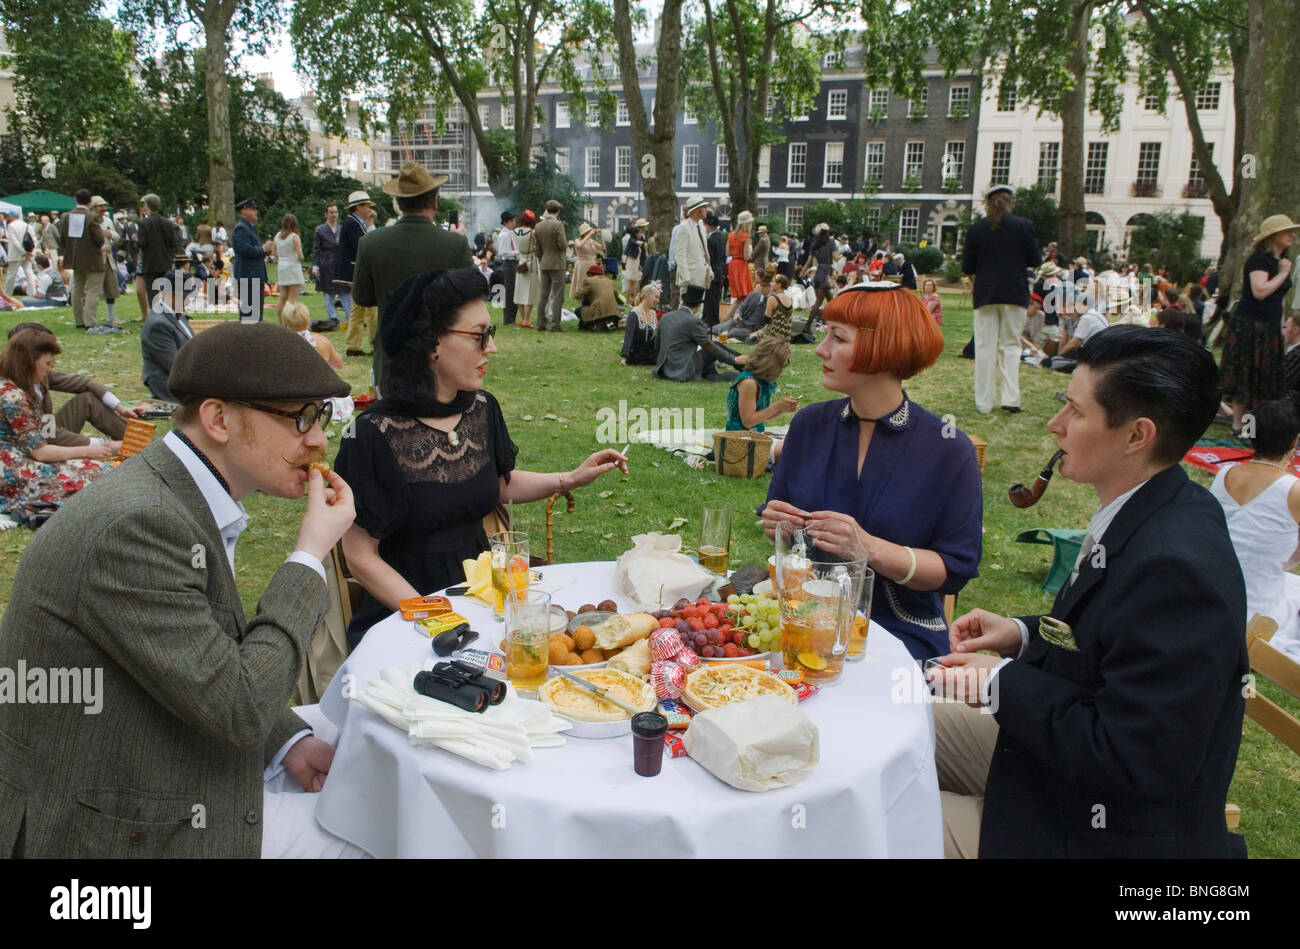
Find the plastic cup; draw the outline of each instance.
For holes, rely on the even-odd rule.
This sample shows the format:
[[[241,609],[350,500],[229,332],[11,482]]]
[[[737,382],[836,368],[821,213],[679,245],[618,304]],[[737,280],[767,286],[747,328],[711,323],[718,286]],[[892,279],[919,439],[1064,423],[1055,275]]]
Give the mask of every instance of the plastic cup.
[[[655,776],[660,773],[664,748],[664,736],[667,730],[667,718],[656,712],[642,712],[632,716],[631,725],[633,740],[634,768],[639,776]]]

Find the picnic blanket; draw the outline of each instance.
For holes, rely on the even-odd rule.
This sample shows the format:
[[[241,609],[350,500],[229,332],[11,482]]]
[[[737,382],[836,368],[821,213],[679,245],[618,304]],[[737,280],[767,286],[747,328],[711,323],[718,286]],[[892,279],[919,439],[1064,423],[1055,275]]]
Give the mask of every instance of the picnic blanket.
[[[1199,442],[1183,457],[1183,462],[1216,473],[1225,464],[1247,460],[1255,455],[1253,449],[1221,444],[1204,444]],[[1293,458],[1288,470],[1295,476],[1300,477],[1300,459]],[[1222,442],[1224,440],[1209,440]]]

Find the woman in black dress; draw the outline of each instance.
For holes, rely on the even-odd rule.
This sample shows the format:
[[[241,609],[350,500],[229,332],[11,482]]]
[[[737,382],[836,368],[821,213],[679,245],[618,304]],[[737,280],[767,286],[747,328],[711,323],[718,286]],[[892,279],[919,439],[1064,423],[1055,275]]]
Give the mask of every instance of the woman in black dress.
[[[475,269],[428,271],[404,283],[394,294],[382,320],[381,338],[392,365],[384,398],[360,416],[345,434],[334,467],[353,488],[356,520],[343,539],[343,551],[352,574],[365,588],[364,600],[348,627],[349,650],[354,648],[371,626],[388,616],[404,598],[430,594],[463,579],[462,562],[489,548],[481,520],[501,501],[528,502],[590,483],[599,475],[616,467],[626,471],[626,458],[612,448],[595,452],[572,472],[538,473],[515,469],[516,447],[511,441],[498,402],[482,388],[489,356],[496,351],[486,302],[487,280]]]
[[[1241,433],[1244,412],[1252,406],[1281,397],[1285,393],[1281,325],[1284,298],[1292,286],[1290,274],[1292,262],[1286,255],[1300,227],[1283,214],[1267,217],[1252,241],[1255,249],[1245,263],[1241,297],[1228,325],[1221,364],[1223,395],[1233,408],[1233,434]]]

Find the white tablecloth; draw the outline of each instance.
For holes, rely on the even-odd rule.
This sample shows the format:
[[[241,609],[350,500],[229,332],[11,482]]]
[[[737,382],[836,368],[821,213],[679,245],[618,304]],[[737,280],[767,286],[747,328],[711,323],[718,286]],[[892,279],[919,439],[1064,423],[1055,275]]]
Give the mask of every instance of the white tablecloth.
[[[414,667],[432,655],[430,640],[395,615],[373,627],[333,680],[320,708],[341,730],[336,755],[315,813],[323,827],[379,857],[942,857],[942,833],[932,720],[916,664],[899,641],[873,622],[865,661],[847,665],[844,681],[799,704],[820,731],[820,762],[810,778],[792,788],[760,793],[742,792],[721,782],[688,757],[664,759],[661,775],[643,779],[632,770],[632,737],[603,740],[569,739],[564,747],[537,750],[535,762],[496,773],[439,749],[415,749],[401,731],[340,694],[347,675],[358,692],[384,667]],[[574,582],[553,594],[553,602],[574,610],[584,603],[613,598],[613,562],[556,565],[542,568],[547,580],[572,576]],[[502,628],[478,599],[454,598],[453,605],[481,635],[480,643],[495,646]]]

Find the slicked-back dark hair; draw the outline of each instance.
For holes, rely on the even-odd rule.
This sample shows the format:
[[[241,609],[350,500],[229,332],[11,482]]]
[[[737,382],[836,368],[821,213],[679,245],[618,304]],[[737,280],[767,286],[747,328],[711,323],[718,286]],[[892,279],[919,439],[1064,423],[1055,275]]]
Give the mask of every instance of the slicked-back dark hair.
[[[1263,458],[1279,458],[1289,451],[1300,432],[1300,418],[1297,414],[1295,402],[1291,396],[1262,403],[1252,410],[1255,436],[1250,440],[1257,456]]]
[[[1189,337],[1158,328],[1116,325],[1094,335],[1078,350],[1077,363],[1088,366],[1097,376],[1095,398],[1105,412],[1108,426],[1113,428],[1139,417],[1151,418],[1157,428],[1154,459],[1168,465],[1179,461],[1213,421],[1219,404],[1219,372],[1211,353]]]

